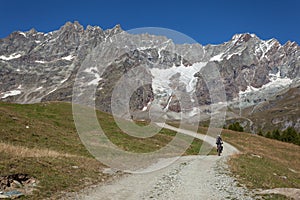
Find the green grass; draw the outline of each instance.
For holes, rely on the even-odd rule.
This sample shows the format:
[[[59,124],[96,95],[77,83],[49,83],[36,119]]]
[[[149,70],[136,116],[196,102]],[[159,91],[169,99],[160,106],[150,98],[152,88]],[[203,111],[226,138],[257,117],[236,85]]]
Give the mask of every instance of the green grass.
[[[5,175],[17,173],[25,173],[30,175],[39,180],[38,186],[32,195],[26,196],[22,199],[42,199],[47,197],[58,198],[65,192],[73,192],[95,183],[99,183],[108,180],[110,177],[100,172],[103,167],[103,165],[95,160],[90,158],[86,158],[76,157],[72,158],[60,157],[20,157],[7,154],[6,156],[10,156],[10,159],[4,158],[5,156],[3,152],[1,152],[0,171],[2,175]],[[73,166],[78,166],[78,169],[73,168]]]
[[[300,181],[299,176],[297,176],[292,171],[288,170],[286,166],[279,164],[275,161],[264,157],[259,158],[249,154],[250,153],[246,153],[232,159],[230,162],[233,168],[234,172],[237,172],[243,181],[250,188],[260,188],[264,189],[275,188],[300,188]]]
[[[30,148],[34,147],[45,148],[67,153],[84,156],[90,156],[88,152],[82,144],[77,134],[72,115],[71,105],[68,103],[48,103],[24,105],[1,103],[0,106],[0,122],[0,141],[11,144],[25,146]],[[150,138],[142,139],[130,136],[122,132],[122,131],[116,124],[113,119],[113,117],[106,113],[97,112],[98,119],[102,128],[109,139],[121,148],[131,151],[141,153],[150,152],[160,148],[172,140],[175,135],[175,132],[165,129],[164,129],[158,134]],[[195,148],[199,148],[203,144],[201,140],[195,139],[191,148],[186,152],[188,153],[195,152]],[[181,136],[184,141],[185,136]],[[29,129],[25,127],[29,125]]]
[[[224,140],[236,146],[242,153],[233,157],[229,161],[229,165],[232,172],[239,181],[241,183],[249,188],[256,189],[290,188],[300,188],[300,156],[299,152],[300,150],[299,146],[282,142],[275,140],[252,134],[235,132],[234,131],[224,130],[222,134]],[[282,195],[269,194],[261,196],[264,199],[272,200],[291,199]]]
[[[240,181],[251,188],[260,188],[267,189],[283,187],[292,188],[300,188],[300,147],[296,145],[286,143],[256,135],[247,133],[240,133],[228,130],[224,130],[222,135],[224,140],[236,146],[243,154],[233,157],[230,161],[231,170],[238,176]]]
[[[35,147],[48,149],[84,156],[89,156],[89,154],[82,144],[79,138],[74,125],[70,104],[66,103],[48,103],[24,105],[0,103],[0,141],[15,145],[19,145],[31,148]],[[27,125],[30,128],[26,128]]]
[[[37,190],[31,195],[23,198],[34,199],[42,199],[48,197],[55,198],[59,198],[64,192],[77,191],[89,185],[106,181],[111,178],[101,172],[105,166],[93,158],[82,143],[76,130],[73,117],[71,104],[59,102],[24,105],[5,103],[1,102],[0,107],[0,175],[6,175],[14,173],[26,173],[34,177],[40,181]],[[140,153],[152,152],[163,147],[171,141],[175,137],[175,132],[163,128],[158,134],[148,138],[138,138],[130,136],[121,131],[116,125],[112,116],[106,113],[97,112],[98,119],[107,137],[116,145],[120,148],[128,151]],[[192,141],[192,143],[184,153],[184,155],[198,154],[203,141],[182,135],[178,135],[179,141],[178,145]],[[85,129],[89,130],[94,130],[95,126],[87,122]],[[141,127],[147,125],[136,122]],[[78,166],[79,168],[75,169],[71,166]]]

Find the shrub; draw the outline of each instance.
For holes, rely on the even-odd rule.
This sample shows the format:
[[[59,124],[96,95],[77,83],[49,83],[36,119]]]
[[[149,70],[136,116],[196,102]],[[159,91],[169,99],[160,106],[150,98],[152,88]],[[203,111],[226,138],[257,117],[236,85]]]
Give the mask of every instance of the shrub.
[[[300,145],[300,140],[299,135],[293,127],[289,127],[284,131],[283,132],[280,138],[281,141],[288,142]]]
[[[243,127],[238,123],[240,122],[236,122],[234,123],[229,125],[228,129],[230,130],[242,132],[244,131]]]
[[[280,140],[281,136],[279,130],[277,129],[273,131],[272,134],[272,138],[278,140]]]
[[[283,130],[282,135],[278,129],[271,131],[273,132],[268,131],[265,135],[261,130],[257,134],[263,136],[267,138],[279,140],[285,142],[292,143],[298,145],[300,145],[300,133],[297,133],[295,129],[293,127],[288,127],[284,132]]]
[[[271,132],[269,130],[265,136],[267,138],[271,138],[272,139],[273,138]]]

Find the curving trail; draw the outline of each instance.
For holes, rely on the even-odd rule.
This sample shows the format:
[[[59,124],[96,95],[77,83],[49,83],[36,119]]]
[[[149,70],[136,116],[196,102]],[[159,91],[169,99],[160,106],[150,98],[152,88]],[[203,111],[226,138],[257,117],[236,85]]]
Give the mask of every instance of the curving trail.
[[[98,186],[92,190],[76,196],[77,199],[86,199],[125,200],[130,199],[134,200],[147,199],[179,199],[177,200],[186,199],[205,199],[216,200],[228,198],[229,199],[252,199],[252,193],[244,188],[238,186],[237,182],[233,178],[228,175],[228,170],[225,162],[228,156],[238,153],[237,149],[224,141],[224,147],[223,156],[187,156],[181,157],[171,165],[160,170],[149,173],[141,174],[129,174],[111,183],[102,186]],[[215,138],[195,133],[191,131],[179,129],[165,124],[156,124],[158,125],[184,134],[191,135],[214,145],[215,141]]]
[[[213,146],[215,146],[215,143],[216,139],[207,135],[201,134],[195,134],[195,132],[187,130],[181,129],[171,126],[167,124],[161,123],[155,123],[159,126],[165,128],[188,135],[202,140],[208,143]],[[239,152],[235,147],[225,142],[223,144],[224,150],[222,153],[222,155],[226,157],[237,153]],[[218,158],[217,156],[216,158]]]

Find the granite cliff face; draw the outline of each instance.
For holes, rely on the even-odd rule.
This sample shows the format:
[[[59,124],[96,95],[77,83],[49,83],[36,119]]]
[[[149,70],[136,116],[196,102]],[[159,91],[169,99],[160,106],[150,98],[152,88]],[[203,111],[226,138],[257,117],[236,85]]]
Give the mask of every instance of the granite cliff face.
[[[167,113],[166,117],[170,119],[178,119],[183,116],[188,118],[192,121],[196,119],[196,113],[201,113],[204,120],[213,113],[209,105],[218,103],[229,107],[227,115],[228,120],[238,119],[243,121],[245,127],[253,131],[266,127],[255,121],[252,116],[269,111],[273,107],[280,107],[278,99],[286,98],[286,93],[292,91],[296,94],[299,89],[300,67],[300,47],[294,42],[288,42],[282,46],[276,39],[262,40],[253,34],[235,34],[230,41],[219,45],[183,44],[174,44],[172,40],[166,37],[143,34],[130,34],[122,30],[119,25],[107,30],[103,30],[99,27],[89,26],[85,28],[77,22],[72,23],[68,22],[58,30],[48,33],[40,33],[33,29],[27,32],[13,32],[7,37],[0,40],[0,100],[21,103],[34,103],[42,101],[72,101],[73,89],[76,78],[81,77],[80,84],[76,85],[77,91],[92,90],[96,91],[94,97],[89,96],[82,93],[77,97],[87,103],[91,97],[95,101],[96,107],[104,111],[111,112],[111,103],[113,91],[121,77],[127,76],[127,86],[118,97],[123,98],[123,93],[130,93],[129,111],[123,116],[140,119],[148,118],[151,105],[156,105],[163,111]],[[214,88],[214,81],[208,82],[206,70],[215,65],[225,89],[226,99],[217,99],[212,100],[208,85]],[[279,122],[280,115],[273,119],[264,124],[275,124],[284,128],[283,123]],[[296,116],[288,122],[295,126],[300,120]],[[132,91],[128,88],[136,87],[136,80],[140,80],[140,86]],[[294,112],[299,114],[298,107],[294,107]],[[124,106],[121,102],[120,107]]]

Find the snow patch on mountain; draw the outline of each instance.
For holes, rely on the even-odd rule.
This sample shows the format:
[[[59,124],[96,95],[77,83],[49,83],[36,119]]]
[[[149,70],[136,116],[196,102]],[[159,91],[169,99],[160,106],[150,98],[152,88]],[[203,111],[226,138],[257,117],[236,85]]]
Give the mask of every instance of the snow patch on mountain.
[[[280,89],[288,87],[292,84],[293,80],[289,78],[285,77],[282,78],[280,75],[280,71],[278,71],[277,74],[269,74],[270,78],[270,82],[269,82],[261,87],[260,88],[256,88],[250,85],[249,85],[245,91],[240,91],[239,94],[241,96],[245,95],[252,92],[256,92],[260,91],[261,92],[264,90]]]
[[[76,56],[70,55],[63,57],[60,59],[70,61]]]
[[[67,78],[64,79],[60,82],[61,84],[67,81],[69,79]]]
[[[246,87],[248,88],[244,91],[240,91],[239,93],[240,95],[247,94],[247,93],[259,91],[260,88],[256,88],[250,85]]]
[[[222,57],[224,54],[225,53],[221,53],[219,54],[214,56],[209,60],[212,61],[219,61],[217,62],[222,61]]]
[[[249,35],[253,38],[254,37],[258,37],[256,35],[252,33],[253,34],[247,33],[239,33],[237,34],[236,34],[232,37],[232,41],[235,42],[241,38],[243,36],[248,34]]]
[[[177,88],[172,88],[170,87],[171,81],[171,77],[178,73],[179,73],[180,77],[179,80],[180,82],[185,84],[187,93],[188,92],[192,92],[196,88],[197,78],[193,75],[198,72],[199,72],[201,68],[205,66],[208,63],[204,62],[198,62],[200,63],[196,63],[191,66],[187,67],[183,65],[178,66],[178,67],[174,65],[173,67],[165,69],[153,68],[150,70],[153,77],[152,83],[152,87],[155,93],[164,93],[168,95],[171,95],[173,90]],[[177,86],[180,84],[176,84]]]
[[[3,56],[5,55],[0,56],[0,59],[8,61],[6,60],[9,60],[16,59],[22,56],[20,53],[14,53],[8,56]]]
[[[89,67],[91,68],[86,68],[84,71],[84,72],[89,73],[94,73],[98,71],[97,67]]]
[[[255,50],[255,52],[256,54],[261,53],[260,60],[264,59],[262,58],[267,58],[268,60],[268,57],[266,55],[272,48],[274,45],[278,43],[278,41],[274,39],[269,39],[271,40],[263,41],[258,45],[257,46]]]
[[[59,59],[55,59],[51,61],[39,60],[34,61],[35,63],[44,64],[55,62],[59,61],[60,60],[72,61],[75,57],[76,56],[70,55],[63,57]]]
[[[250,85],[249,85],[245,91],[240,91],[239,94],[239,98],[237,99],[232,99],[236,102],[237,102],[239,107],[241,108],[260,104],[258,103],[267,101],[275,95],[281,91],[290,87],[290,86],[293,82],[293,80],[287,77],[280,77],[280,72],[276,73],[278,74],[269,74],[270,78],[270,82],[269,82],[261,87],[260,88],[256,88]]]
[[[280,77],[280,72],[279,70],[277,74],[270,74],[270,82],[264,85],[262,88],[282,88],[289,87],[291,83],[292,85],[293,80],[287,77]]]
[[[38,91],[44,88],[41,86],[37,88],[33,91]]]
[[[52,93],[57,90],[57,87],[53,88],[55,89],[50,90],[47,94],[47,95]]]
[[[96,73],[94,74],[95,78],[96,79],[94,79],[87,84],[89,85],[98,85],[98,83],[101,79],[102,81],[102,79],[98,73]]]
[[[226,59],[229,60],[232,56],[236,55],[241,56],[244,49],[243,50],[230,54],[226,56]]]
[[[47,63],[47,61],[37,60],[34,62],[38,63],[43,64]]]
[[[142,111],[144,111],[148,110],[150,105],[151,105],[151,101],[149,101],[146,106],[143,107]]]
[[[9,91],[1,93],[1,95],[4,95],[0,98],[2,99],[6,98],[10,96],[15,96],[21,94],[21,91],[19,90],[12,90],[10,91]]]
[[[27,37],[26,33],[19,31],[18,32],[19,34],[25,37]]]

